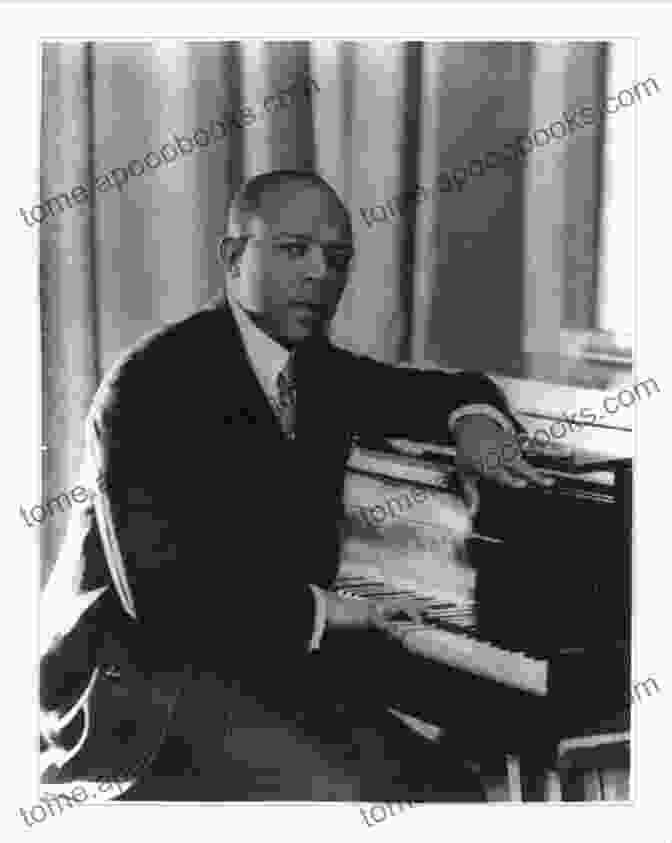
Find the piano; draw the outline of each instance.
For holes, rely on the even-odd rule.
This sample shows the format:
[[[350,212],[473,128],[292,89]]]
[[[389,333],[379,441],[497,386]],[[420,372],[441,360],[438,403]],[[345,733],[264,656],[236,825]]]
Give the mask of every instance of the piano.
[[[399,440],[358,440],[351,456],[346,481],[346,516],[340,572],[334,587],[342,594],[376,600],[405,599],[421,613],[421,624],[401,618],[395,625],[392,645],[377,652],[376,659],[398,716],[436,732],[444,730],[452,748],[471,758],[486,772],[506,762],[513,798],[548,799],[628,798],[627,755],[630,705],[631,523],[632,460],[617,436],[599,450],[585,448],[588,430],[579,430],[580,447],[569,441],[527,448],[527,460],[555,478],[555,487],[512,490],[481,482],[479,511],[470,514],[460,500],[452,447]],[[618,770],[578,770],[562,779],[559,759],[569,767],[573,747],[619,750]],[[541,426],[538,419],[521,418],[528,430]],[[609,794],[605,780],[617,781]]]

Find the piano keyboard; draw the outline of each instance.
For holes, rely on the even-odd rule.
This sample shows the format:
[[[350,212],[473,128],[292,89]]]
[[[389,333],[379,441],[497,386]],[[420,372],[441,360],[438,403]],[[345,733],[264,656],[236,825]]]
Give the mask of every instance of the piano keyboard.
[[[479,636],[476,624],[475,601],[471,600],[453,604],[440,601],[418,591],[400,589],[385,582],[357,576],[340,576],[334,585],[335,590],[341,595],[381,601],[402,599],[411,605],[415,604],[424,623],[396,621],[390,631],[410,651],[427,658],[505,685],[540,696],[548,695],[548,676],[549,664],[547,660],[534,658],[524,653],[508,650]]]

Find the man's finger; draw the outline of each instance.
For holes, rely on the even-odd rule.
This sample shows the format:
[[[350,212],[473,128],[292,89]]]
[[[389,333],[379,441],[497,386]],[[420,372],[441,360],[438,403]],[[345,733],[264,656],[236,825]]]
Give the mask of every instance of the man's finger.
[[[469,516],[473,518],[479,509],[480,499],[475,475],[463,472],[458,472],[458,476],[462,494]]]
[[[485,467],[491,471],[500,468],[507,468],[521,458],[521,452],[519,444],[515,441],[507,440],[490,449],[489,450],[484,460]]]
[[[555,482],[554,478],[544,474],[521,458],[520,458],[507,467],[509,471],[515,474],[520,475],[538,485],[549,487],[553,486]]]
[[[519,477],[504,469],[497,469],[499,470],[489,472],[486,477],[499,485],[511,488],[524,488],[528,486],[528,481],[523,477]]]
[[[492,477],[499,469],[508,469],[511,465],[521,458],[520,450],[515,443],[505,442],[502,447],[493,446],[488,449],[486,453],[476,460],[473,465],[477,470],[479,474],[488,477]],[[466,466],[464,470],[468,471],[470,466]]]
[[[393,623],[386,623],[382,631],[393,640],[399,641],[403,644],[404,640],[411,630],[409,628],[409,624]]]
[[[388,623],[401,622],[407,622],[422,623],[421,614],[417,604],[408,600],[397,600],[387,601],[382,604],[382,609],[385,619]]]

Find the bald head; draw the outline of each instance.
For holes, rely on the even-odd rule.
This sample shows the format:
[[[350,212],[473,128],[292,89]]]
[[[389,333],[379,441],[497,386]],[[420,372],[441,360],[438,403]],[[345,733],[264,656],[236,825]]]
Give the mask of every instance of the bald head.
[[[264,331],[288,347],[293,346],[312,335],[325,331],[334,315],[348,277],[349,262],[352,256],[352,230],[348,211],[332,187],[316,173],[296,171],[273,171],[256,177],[242,187],[232,203],[223,257],[227,267],[227,286],[230,294],[241,304]]]
[[[250,220],[264,211],[268,213],[277,212],[277,208],[292,193],[312,187],[324,192],[341,211],[346,235],[352,240],[352,230],[349,212],[336,192],[327,181],[317,174],[311,171],[285,170],[276,170],[261,174],[249,180],[240,187],[229,208],[227,235],[235,238],[247,235]]]

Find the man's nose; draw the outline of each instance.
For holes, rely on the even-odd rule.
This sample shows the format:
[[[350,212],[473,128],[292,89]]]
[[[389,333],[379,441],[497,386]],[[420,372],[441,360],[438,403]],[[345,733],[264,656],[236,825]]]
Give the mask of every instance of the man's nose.
[[[328,269],[328,264],[322,246],[314,242],[310,247],[307,254],[306,275],[319,279],[323,278],[327,275]]]

